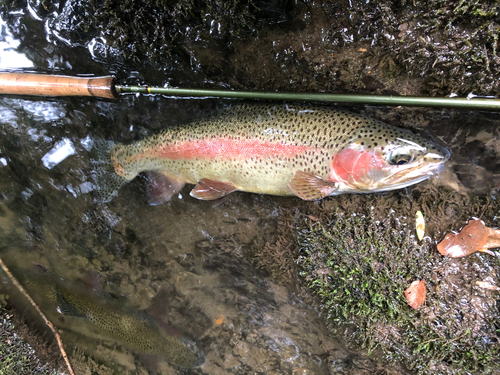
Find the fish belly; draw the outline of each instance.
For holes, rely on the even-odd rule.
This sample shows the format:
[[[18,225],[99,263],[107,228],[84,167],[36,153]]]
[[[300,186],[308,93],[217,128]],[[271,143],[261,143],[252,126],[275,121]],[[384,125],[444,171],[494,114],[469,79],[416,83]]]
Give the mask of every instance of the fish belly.
[[[194,184],[203,179],[206,179],[226,183],[232,185],[238,190],[248,192],[275,195],[294,195],[288,186],[296,171],[293,167],[293,161],[277,158],[271,160],[256,159],[238,160],[215,160],[208,161],[202,160],[180,161],[173,160],[169,161],[163,161],[162,167],[159,171],[168,177],[180,179],[187,183]]]

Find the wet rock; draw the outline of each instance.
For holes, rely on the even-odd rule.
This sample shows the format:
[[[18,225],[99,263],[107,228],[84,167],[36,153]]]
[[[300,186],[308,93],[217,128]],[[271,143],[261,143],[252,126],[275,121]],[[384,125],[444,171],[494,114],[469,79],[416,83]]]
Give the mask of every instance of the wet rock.
[[[40,2],[32,11],[36,18],[47,22],[47,36],[55,46],[61,43],[73,47],[83,46],[89,48],[92,58],[125,79],[133,77],[121,73],[125,64],[141,68],[147,81],[169,81],[180,85],[203,81],[217,87],[229,84],[234,88],[308,91],[358,91],[424,95],[466,95],[471,92],[480,95],[497,94],[499,62],[497,41],[500,20],[498,4],[469,3],[458,0],[402,1],[381,0],[366,2],[362,0],[344,0],[332,3],[294,3],[286,1],[237,1],[230,4],[214,0],[192,3],[182,0],[174,2],[152,1],[136,4],[113,1],[100,4],[78,0]],[[24,2],[3,2],[3,15],[9,19],[15,17],[12,11],[23,9]]]

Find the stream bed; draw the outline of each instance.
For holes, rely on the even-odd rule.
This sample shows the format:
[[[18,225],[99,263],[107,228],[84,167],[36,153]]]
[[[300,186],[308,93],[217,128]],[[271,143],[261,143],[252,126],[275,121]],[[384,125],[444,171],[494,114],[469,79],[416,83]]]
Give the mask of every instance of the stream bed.
[[[497,113],[421,108],[341,107],[430,137],[450,150],[452,156],[441,176],[412,187],[390,193],[331,197],[319,202],[305,202],[293,197],[278,197],[236,192],[216,201],[198,201],[189,196],[189,186],[167,203],[150,207],[143,176],[126,185],[111,202],[103,204],[96,199],[94,177],[100,162],[93,151],[100,140],[130,143],[173,125],[202,118],[234,101],[125,95],[115,101],[90,98],[0,97],[0,256],[53,323],[62,331],[61,337],[77,374],[348,374],[460,373],[461,366],[471,373],[498,371],[498,332],[500,328],[498,291],[474,287],[478,279],[499,285],[500,261],[498,255],[476,254],[464,259],[443,259],[434,246],[449,230],[460,230],[471,217],[481,216],[488,227],[499,228],[500,136]],[[230,87],[239,89],[342,90],[377,93],[419,94],[444,88],[425,84],[419,77],[402,75],[388,54],[380,57],[376,42],[369,57],[370,40],[359,35],[349,42],[349,30],[329,32],[327,14],[341,14],[341,3],[327,10],[310,3],[260,5],[261,30],[227,36],[213,21],[184,31],[186,39],[177,39],[165,51],[138,49],[118,51],[115,45],[106,45],[107,33],[83,32],[78,21],[84,12],[72,1],[58,3],[30,2],[4,7],[0,24],[0,69],[61,74],[116,75],[121,82],[191,86]],[[323,255],[331,244],[342,257],[370,246],[368,231],[378,235],[377,258],[352,256],[353,262],[371,258],[378,268],[396,272],[371,288],[387,302],[374,302],[363,288],[351,287],[360,280],[326,270]],[[56,353],[58,349],[42,321],[2,273],[2,293],[9,295],[9,305],[35,330],[25,336],[43,336]],[[417,314],[406,305],[401,288],[416,278],[429,280],[429,301]],[[332,284],[363,297],[364,305],[354,298],[337,299],[333,310],[327,299]],[[419,244],[414,237],[414,215],[420,209],[427,220],[427,237]],[[326,241],[321,231],[340,232],[344,242]],[[132,59],[138,50],[152,59],[151,65]],[[64,372],[64,362],[56,358],[54,367]],[[164,52],[161,69],[156,60]]]

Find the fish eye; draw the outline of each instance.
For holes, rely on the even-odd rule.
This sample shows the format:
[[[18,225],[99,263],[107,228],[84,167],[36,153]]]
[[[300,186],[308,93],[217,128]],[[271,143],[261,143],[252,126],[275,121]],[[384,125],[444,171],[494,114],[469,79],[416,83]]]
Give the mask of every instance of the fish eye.
[[[404,165],[410,163],[413,159],[413,155],[411,151],[403,148],[399,148],[397,149],[392,151],[389,156],[388,160],[390,164],[395,165]]]

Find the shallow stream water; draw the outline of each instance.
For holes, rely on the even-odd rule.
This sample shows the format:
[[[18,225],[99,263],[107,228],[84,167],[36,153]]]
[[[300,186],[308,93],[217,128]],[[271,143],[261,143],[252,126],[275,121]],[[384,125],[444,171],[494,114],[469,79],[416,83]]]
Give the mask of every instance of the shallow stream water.
[[[169,203],[158,206],[148,206],[144,187],[140,178],[127,186],[110,204],[97,204],[92,194],[91,161],[85,148],[92,139],[89,135],[105,126],[107,131],[133,132],[132,125],[123,126],[115,117],[140,116],[134,109],[137,104],[150,116],[161,117],[166,104],[156,111],[149,98],[125,98],[118,103],[112,103],[87,100],[81,112],[81,99],[57,100],[2,98],[1,102],[2,162],[2,259],[18,273],[40,278],[37,269],[43,267],[45,277],[71,289],[81,280],[87,280],[87,290],[75,289],[132,316],[142,310],[159,319],[176,332],[174,336],[193,340],[207,361],[196,373],[328,373],[329,366],[336,362],[341,369],[343,361],[351,355],[340,342],[331,336],[314,309],[304,302],[296,289],[278,285],[253,265],[247,256],[249,248],[275,241],[280,198],[240,193],[233,194],[219,202],[201,202],[190,198],[186,189]],[[118,371],[137,371],[144,366],[152,371],[176,372],[161,357],[145,358],[140,356],[141,349],[107,337],[99,337],[99,330],[85,319],[57,313],[55,304],[45,301],[51,292],[43,287],[37,296],[49,317],[64,330],[63,340],[89,354],[98,362]],[[57,149],[61,152],[73,153],[55,165],[57,159],[51,151]],[[174,103],[174,110],[191,111],[189,102]],[[124,329],[118,321],[113,329]]]
[[[330,333],[318,311],[312,307],[299,286],[279,284],[253,263],[249,253],[276,241],[279,216],[285,208],[293,218],[292,199],[235,192],[218,202],[198,201],[190,197],[186,188],[170,202],[159,206],[149,206],[141,177],[123,188],[118,197],[107,204],[98,204],[93,194],[91,145],[98,139],[131,142],[173,124],[205,116],[222,105],[223,101],[174,99],[146,96],[122,96],[116,101],[75,98],[22,98],[0,97],[0,256],[16,273],[43,277],[96,301],[98,305],[134,318],[144,316],[167,337],[195,345],[195,351],[206,360],[201,367],[189,370],[174,366],[161,355],[144,354],[143,347],[101,334],[99,326],[75,314],[57,312],[57,304],[50,301],[50,286],[37,289],[37,299],[50,319],[63,330],[62,338],[74,359],[84,352],[76,367],[80,373],[106,373],[110,371],[138,373],[249,374],[321,374],[370,372],[380,367],[376,362],[347,350],[345,344]],[[496,114],[470,113],[419,109],[353,108],[366,114],[391,123],[399,122],[441,142],[453,152],[453,160],[441,180],[442,184],[465,193],[488,194],[499,182],[500,136]],[[41,36],[42,26],[27,15],[21,15],[10,24],[1,21],[0,68],[71,73],[85,71],[98,74],[106,71],[86,48],[61,44],[56,46]],[[33,24],[33,33],[19,31],[19,20],[28,17]],[[132,333],[138,341],[152,339],[147,331]],[[133,71],[120,72],[132,80],[142,74]],[[125,330],[121,321],[108,330]]]
[[[187,372],[168,363],[162,355],[145,355],[142,347],[104,336],[97,325],[74,314],[60,314],[60,300],[50,301],[51,283],[74,289],[76,293],[95,299],[100,305],[132,317],[147,314],[155,327],[169,337],[196,343],[196,350],[206,362],[192,373],[327,373],[332,365],[352,367],[351,355],[340,341],[331,336],[316,311],[303,301],[296,289],[278,285],[253,265],[246,255],[249,247],[264,245],[275,238],[279,199],[262,196],[236,193],[217,203],[196,201],[183,191],[169,203],[158,206],[149,206],[140,180],[134,181],[110,204],[99,204],[92,193],[92,162],[89,151],[95,140],[116,137],[126,141],[163,127],[209,113],[220,104],[214,101],[169,100],[162,98],[126,96],[115,102],[102,100],[66,98],[57,99],[0,97],[1,130],[0,155],[2,258],[20,279],[28,278],[27,284],[35,284],[35,299],[54,323],[63,330],[62,338],[66,346],[93,358],[76,362],[77,371],[103,373],[109,371],[139,373],[146,371],[166,373]],[[36,69],[50,61],[50,69],[73,67],[58,50],[35,48],[47,55],[36,61],[15,50],[20,44],[2,21],[3,50],[0,54],[3,68]],[[148,340],[148,330],[133,333],[133,340]],[[118,321],[109,330],[126,330],[125,323]],[[49,280],[49,285],[36,285],[40,277]]]

